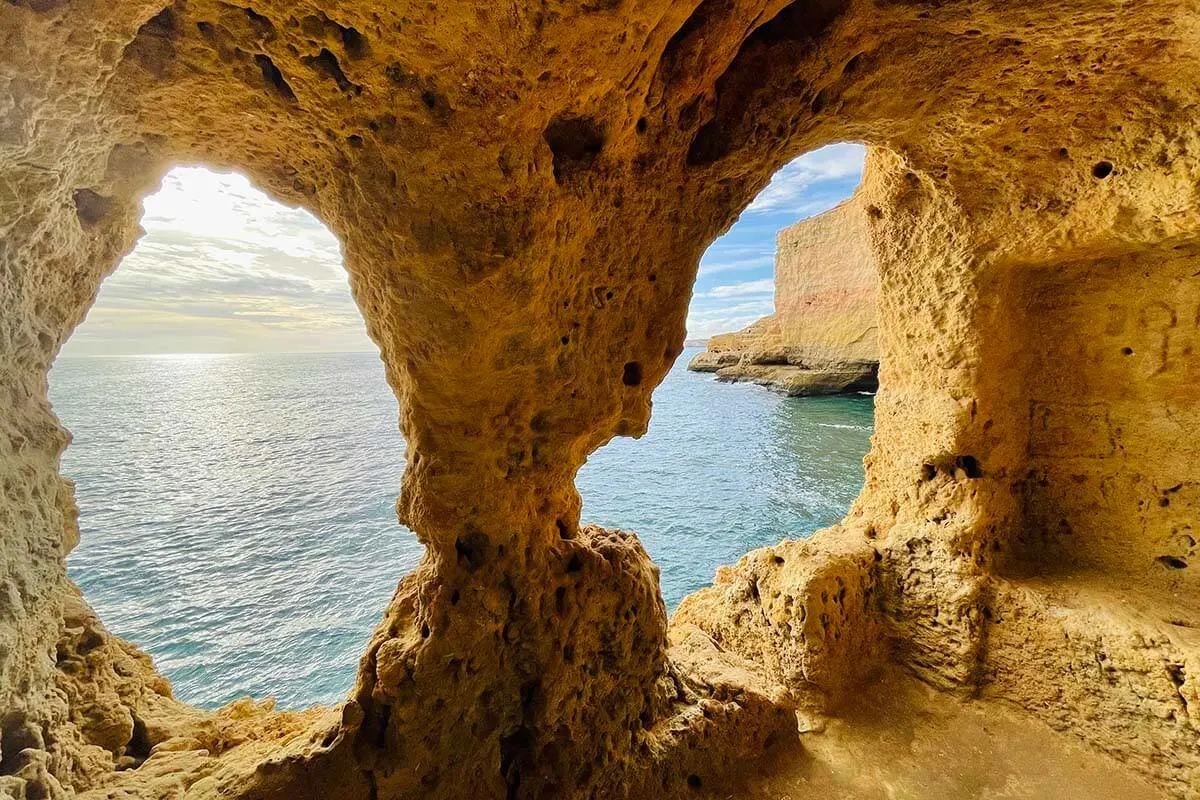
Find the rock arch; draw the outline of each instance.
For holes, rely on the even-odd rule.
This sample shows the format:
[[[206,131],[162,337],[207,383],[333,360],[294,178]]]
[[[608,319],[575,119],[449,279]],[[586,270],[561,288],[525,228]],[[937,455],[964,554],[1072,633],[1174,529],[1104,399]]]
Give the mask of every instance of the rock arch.
[[[519,5],[224,2],[73,4],[20,0],[0,9],[0,226],[0,330],[3,605],[0,611],[0,744],[7,787],[133,787],[150,796],[178,778],[198,797],[602,796],[690,790],[790,731],[790,687],[816,686],[833,706],[864,665],[891,659],[937,684],[1006,695],[1136,765],[1179,795],[1195,785],[1198,657],[1188,635],[1197,580],[1177,544],[1194,488],[1195,449],[1177,436],[1170,460],[1131,444],[1142,429],[1117,412],[1102,377],[1120,376],[1157,410],[1149,426],[1194,426],[1192,338],[1196,287],[1184,268],[1198,232],[1195,9],[1180,0],[1023,3],[779,0]],[[429,547],[424,565],[404,579],[362,662],[358,687],[340,711],[280,716],[246,705],[206,719],[174,703],[138,655],[104,634],[66,582],[62,559],[73,538],[70,493],[56,469],[67,438],[45,400],[45,375],[59,345],[83,316],[101,280],[136,238],[137,201],[172,162],[238,167],[279,199],[309,208],[342,239],[353,290],[398,396],[410,455],[398,511]],[[874,207],[871,238],[881,268],[882,387],[866,487],[845,525],[795,549],[805,569],[785,574],[786,553],[752,555],[679,613],[671,647],[653,566],[632,537],[581,526],[572,477],[586,454],[612,437],[644,431],[652,392],[682,348],[685,310],[699,254],[788,159],[824,143],[852,138],[878,146],[862,190]],[[1060,320],[1099,314],[1123,276],[1138,274],[1157,299],[1178,308],[1175,328],[1120,347],[1166,347],[1168,379],[1119,371],[1138,362],[1074,345]],[[793,597],[830,621],[812,640],[781,641],[780,618],[752,631],[737,623],[737,609],[785,577]],[[1091,377],[1085,403],[1061,402],[1070,389],[1037,380],[1068,354],[1081,354]],[[1128,526],[1132,554],[1118,586],[1102,579],[1115,573],[1110,525]],[[819,581],[842,582],[838,608],[820,609]],[[1101,577],[1082,592],[1060,579],[1064,572]],[[111,770],[138,763],[157,745],[155,769]],[[708,630],[732,652],[716,652],[690,621]],[[1126,682],[1092,666],[1101,652]],[[760,677],[734,651],[767,665]],[[1055,518],[1074,533],[1047,535]],[[1110,428],[1107,444],[1083,431]]]

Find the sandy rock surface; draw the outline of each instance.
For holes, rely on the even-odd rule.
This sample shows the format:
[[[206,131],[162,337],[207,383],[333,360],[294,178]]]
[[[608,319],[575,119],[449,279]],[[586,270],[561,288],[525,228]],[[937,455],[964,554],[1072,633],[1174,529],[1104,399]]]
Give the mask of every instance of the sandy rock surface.
[[[1200,11],[1189,1],[636,0],[545,4],[179,0],[12,0],[0,5],[0,793],[28,798],[527,798],[675,796],[714,791],[775,748],[801,748],[793,708],[836,708],[878,660],[949,692],[988,694],[1122,762],[1170,796],[1196,798],[1200,779],[1198,570],[1200,261]],[[47,400],[47,371],[138,234],[140,201],[179,162],[239,169],[278,200],[308,208],[340,238],[352,289],[397,395],[408,448],[397,513],[428,548],[424,561],[399,587],[361,658],[357,685],[339,708],[291,714],[248,700],[208,714],[177,704],[145,656],[106,633],[67,578],[64,559],[79,537],[72,486],[58,467],[69,437]],[[876,428],[863,491],[843,526],[768,558],[751,554],[668,624],[655,567],[633,534],[582,525],[573,475],[598,446],[646,431],[653,392],[681,351],[698,257],[788,160],[826,143],[852,140],[871,145],[860,202],[879,279]],[[844,305],[835,280],[814,288],[836,319]]]

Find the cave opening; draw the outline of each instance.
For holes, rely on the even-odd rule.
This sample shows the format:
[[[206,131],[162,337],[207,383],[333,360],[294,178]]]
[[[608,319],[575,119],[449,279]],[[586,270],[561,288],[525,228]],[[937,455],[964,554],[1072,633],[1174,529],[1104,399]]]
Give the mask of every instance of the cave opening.
[[[62,458],[62,473],[73,481],[81,540],[68,557],[68,572],[112,631],[149,652],[182,701],[212,709],[243,696],[273,696],[286,709],[337,703],[351,687],[361,649],[394,589],[396,570],[411,570],[425,550],[406,529],[397,530],[394,503],[404,462],[404,441],[397,427],[397,406],[349,289],[337,239],[314,215],[273,201],[241,175],[183,166],[167,173],[158,192],[144,199],[143,237],[102,286],[96,302],[52,367],[49,392],[56,412],[74,438]]]
[[[722,776],[750,768],[769,741],[797,735],[793,691],[875,702],[894,693],[867,683],[870,669],[899,667],[950,695],[1004,702],[1181,793],[1197,783],[1195,626],[1179,598],[1194,597],[1195,449],[1188,446],[1194,405],[1195,251],[1167,252],[1196,237],[1192,9],[1178,3],[997,4],[796,2],[768,5],[712,0],[685,6],[603,2],[553,8],[338,3],[334,8],[178,3],[168,9],[24,1],[3,6],[7,39],[2,195],[11,214],[0,251],[5,404],[0,449],[4,557],[0,713],[1,783],[27,796],[171,794],[180,785],[221,797],[652,796],[686,784],[724,795]],[[72,542],[59,459],[67,437],[46,401],[46,369],[126,245],[143,174],[177,158],[240,166],[281,196],[317,209],[344,240],[358,298],[398,396],[412,455],[399,510],[430,546],[430,558],[403,580],[361,659],[359,692],[286,742],[276,717],[238,726],[235,749],[216,727],[230,716],[159,707],[156,672],[131,668],[127,696],[114,699],[108,672],[70,674],[55,647],[81,616],[63,562]],[[649,425],[650,394],[677,359],[698,255],[782,160],[822,142],[855,137],[887,145],[895,156],[868,180],[884,278],[880,307],[887,364],[867,482],[848,520],[815,538],[753,552],[667,625],[655,567],[633,536],[576,524],[581,502],[571,479],[590,450]],[[1082,556],[1112,583],[1093,595],[1046,569],[1020,583],[999,572],[997,552],[1046,529],[1062,533],[1024,543],[1038,566]],[[947,717],[922,701],[867,735],[865,748],[838,744],[855,776],[901,786],[855,756],[922,743],[890,721]],[[1022,791],[992,757],[980,772],[948,770],[940,752],[993,752],[992,746],[945,748],[943,737],[916,766]],[[1015,757],[1017,779],[1043,765],[1044,741],[1002,731],[998,740],[1038,744]],[[144,459],[182,495],[198,485]],[[143,771],[127,767],[153,747],[158,761]],[[677,537],[689,559],[712,546]],[[125,653],[114,637],[81,646]],[[705,384],[766,401],[766,391]],[[653,482],[625,473],[621,479],[655,494]],[[367,556],[397,569],[382,547]]]
[[[791,538],[805,538],[843,518],[864,484],[863,463],[873,429],[878,367],[875,309],[878,279],[866,232],[867,211],[858,194],[866,151],[860,143],[840,143],[813,150],[781,167],[725,234],[710,245],[701,260],[689,310],[686,348],[656,392],[649,430],[640,440],[617,438],[592,455],[577,477],[585,521],[636,531],[661,570],[662,592],[669,608],[711,581],[715,570],[754,549]]]

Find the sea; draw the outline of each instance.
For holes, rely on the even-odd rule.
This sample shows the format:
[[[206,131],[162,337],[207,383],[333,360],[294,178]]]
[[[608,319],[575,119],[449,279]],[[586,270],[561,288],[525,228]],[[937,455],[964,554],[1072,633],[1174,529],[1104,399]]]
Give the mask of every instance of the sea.
[[[59,359],[51,374],[51,400],[74,439],[62,458],[62,472],[76,483],[82,541],[68,558],[69,573],[110,630],[150,653],[180,699],[210,709],[244,696],[274,697],[282,709],[339,703],[352,687],[359,657],[399,579],[419,562],[424,547],[396,520],[395,505],[405,460],[396,406],[377,354],[166,355]],[[734,562],[749,550],[790,538],[802,538],[841,519],[863,484],[863,460],[873,428],[873,396],[787,398],[750,384],[726,384],[685,369],[696,349],[688,349],[656,391],[650,429],[642,439],[616,439],[592,455],[577,477],[585,521],[635,532],[661,569],[661,587],[670,610],[686,595],[710,583],[716,567]]]

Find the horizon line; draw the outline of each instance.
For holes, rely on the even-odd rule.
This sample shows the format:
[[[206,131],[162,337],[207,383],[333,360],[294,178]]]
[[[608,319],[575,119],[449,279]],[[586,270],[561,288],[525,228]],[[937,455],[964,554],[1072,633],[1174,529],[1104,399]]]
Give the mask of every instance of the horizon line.
[[[379,350],[307,350],[289,351],[263,350],[257,351],[217,352],[207,351],[185,351],[142,353],[60,353],[54,360],[102,358],[144,358],[189,356],[200,357],[247,356],[260,355],[321,355],[344,354],[379,354]]]
[[[55,361],[77,359],[116,358],[200,357],[250,356],[257,355],[323,355],[346,354],[382,354],[377,350],[312,350],[280,351],[272,350],[225,352],[197,351],[185,351],[141,353],[61,353],[55,357]],[[689,342],[706,342],[710,337],[697,337],[687,336],[684,341],[685,345]]]

